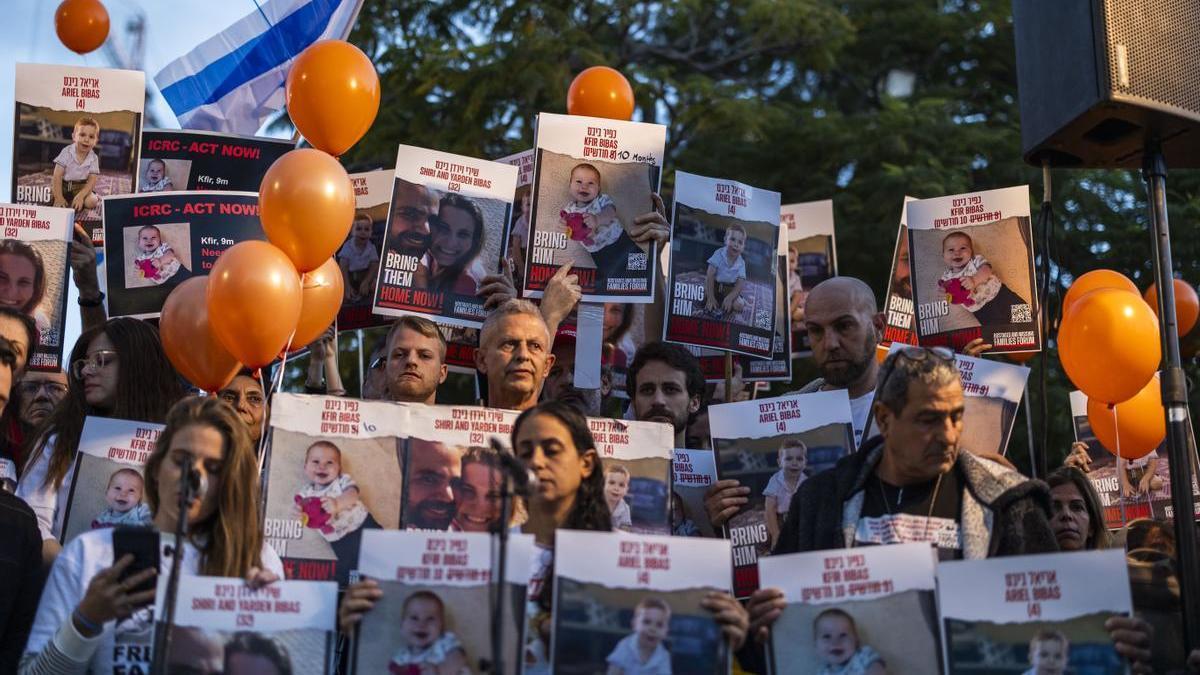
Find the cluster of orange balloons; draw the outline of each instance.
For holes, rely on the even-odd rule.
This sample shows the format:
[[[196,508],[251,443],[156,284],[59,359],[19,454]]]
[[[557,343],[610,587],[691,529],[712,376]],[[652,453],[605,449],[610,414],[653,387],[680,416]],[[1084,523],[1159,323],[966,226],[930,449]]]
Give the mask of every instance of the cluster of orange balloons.
[[[61,42],[70,49],[80,54],[86,54],[100,47],[107,38],[110,28],[109,16],[105,7],[99,0],[65,0],[59,4],[55,14],[55,30]]]
[[[617,70],[604,66],[593,66],[579,73],[570,84],[567,95],[567,109],[569,114],[624,120],[631,120],[635,104],[633,90],[628,80]]]
[[[348,234],[354,217],[355,199],[351,179],[336,157],[357,142],[372,124],[380,99],[378,78],[371,63],[358,49],[342,41],[328,40],[315,43],[297,57],[287,79],[288,106],[295,125],[314,147],[292,150],[275,161],[265,174],[259,190],[260,219],[268,241],[242,241],[221,253],[209,276],[193,278],[172,291],[163,309],[160,324],[166,354],[181,373],[198,386],[213,392],[228,383],[242,366],[259,369],[285,353],[305,348],[334,322],[344,295],[343,279],[334,255]]]
[[[1071,381],[1088,396],[1088,420],[1098,439],[1106,449],[1126,459],[1137,459],[1154,450],[1165,438],[1166,430],[1158,371],[1162,355],[1161,338],[1157,316],[1157,289],[1152,285],[1143,297],[1130,279],[1115,271],[1102,269],[1088,272],[1077,279],[1068,290],[1063,302],[1063,313],[1058,335],[1058,347],[1061,364]],[[1180,336],[1190,331],[1200,316],[1200,304],[1195,289],[1181,280],[1175,280],[1176,308]]]

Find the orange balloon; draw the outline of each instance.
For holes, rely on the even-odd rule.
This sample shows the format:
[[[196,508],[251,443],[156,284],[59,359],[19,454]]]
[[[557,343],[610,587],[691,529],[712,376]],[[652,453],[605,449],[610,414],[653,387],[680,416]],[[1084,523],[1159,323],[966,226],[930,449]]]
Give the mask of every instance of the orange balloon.
[[[635,105],[634,93],[629,81],[617,70],[604,66],[593,66],[579,73],[572,82],[567,92],[567,109],[569,114],[624,120],[631,119]]]
[[[1182,337],[1188,334],[1200,318],[1200,300],[1195,289],[1188,283],[1180,279],[1173,279],[1174,286],[1177,332],[1178,336]],[[1158,311],[1158,302],[1156,285],[1151,285],[1144,295],[1145,300],[1157,317]]]
[[[207,392],[214,393],[232,381],[242,365],[214,335],[211,327],[207,301],[209,276],[197,276],[186,280],[171,291],[163,306],[159,323],[159,330],[164,350],[172,364],[186,379]]]
[[[378,75],[370,59],[354,45],[341,40],[321,40],[312,44],[297,56],[288,72],[285,88],[287,110],[294,125],[312,146],[335,156],[340,156],[361,139],[371,126],[378,112],[381,94]]]
[[[302,299],[300,276],[286,255],[270,243],[253,240],[238,243],[222,253],[213,266],[209,279],[207,301],[210,323],[217,338],[236,358],[250,368],[260,368],[270,363],[284,350],[296,327],[300,315]]]
[[[1061,363],[1071,381],[1091,398],[1103,403],[1119,403],[1137,394],[1158,370],[1162,353],[1157,320],[1141,297],[1128,291],[1114,288],[1099,288],[1079,298],[1059,328],[1058,347]]]
[[[1005,354],[1008,359],[1018,364],[1024,364],[1031,360],[1039,354],[1039,352],[1013,352]]]
[[[98,48],[105,42],[110,30],[109,16],[105,7],[99,0],[64,0],[58,7],[55,14],[55,30],[61,42],[70,49],[80,54],[86,54]]]
[[[1062,318],[1065,322],[1069,310],[1077,300],[1092,291],[1102,288],[1113,288],[1127,290],[1135,293],[1139,292],[1136,286],[1128,277],[1115,271],[1107,269],[1097,269],[1086,273],[1077,278],[1068,289],[1062,301]]]
[[[1166,437],[1165,413],[1161,398],[1161,384],[1157,373],[1135,396],[1112,407],[1089,398],[1087,408],[1088,421],[1096,437],[1104,447],[1114,454],[1129,460],[1139,459],[1157,448]]]
[[[346,239],[353,222],[355,203],[354,189],[347,173],[336,159],[318,150],[307,148],[289,151],[273,163],[264,176],[259,193],[260,217],[267,239],[287,255],[301,274],[315,270],[330,259]]]
[[[300,315],[292,341],[290,351],[295,352],[304,348],[322,334],[333,322],[341,306],[344,293],[343,279],[338,262],[333,258],[329,258],[322,266],[315,270],[302,275],[302,302]]]

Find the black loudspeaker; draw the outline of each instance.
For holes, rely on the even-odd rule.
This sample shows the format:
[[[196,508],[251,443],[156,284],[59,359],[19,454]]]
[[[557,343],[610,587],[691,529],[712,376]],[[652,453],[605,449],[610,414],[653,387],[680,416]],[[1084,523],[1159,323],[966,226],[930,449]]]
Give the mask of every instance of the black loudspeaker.
[[[1054,167],[1109,167],[1140,168],[1146,142],[1159,142],[1170,168],[1200,167],[1200,0],[1013,0],[1023,156],[1027,162],[1040,166],[1046,159]]]

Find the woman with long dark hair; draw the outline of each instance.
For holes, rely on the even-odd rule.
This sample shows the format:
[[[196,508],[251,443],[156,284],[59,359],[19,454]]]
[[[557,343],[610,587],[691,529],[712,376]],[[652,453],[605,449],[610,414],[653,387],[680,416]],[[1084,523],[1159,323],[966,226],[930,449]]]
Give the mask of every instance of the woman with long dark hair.
[[[21,664],[21,675],[68,672],[112,672],[121,655],[138,663],[123,663],[128,671],[149,667],[152,626],[148,605],[153,602],[155,590],[137,591],[138,585],[168,571],[174,543],[172,534],[179,514],[178,488],[183,466],[199,474],[202,491],[187,505],[188,538],[183,547],[182,573],[243,578],[253,586],[261,586],[283,576],[280,558],[265,544],[257,507],[260,499],[256,454],[245,427],[229,407],[214,397],[189,397],[176,404],[166,417],[166,424],[145,467],[146,494],[153,514],[153,526],[160,534],[160,567],[146,569],[121,579],[134,557],[128,554],[114,560],[113,528],[90,530],[73,539],[62,551],[51,570]]]
[[[1111,538],[1105,524],[1105,520],[1099,497],[1090,481],[1078,468],[1063,466],[1051,472],[1046,479],[1051,489],[1052,515],[1050,523],[1061,551],[1071,551],[1105,549],[1111,547]]]
[[[68,393],[38,433],[26,440],[25,463],[17,492],[37,514],[44,543],[44,555],[48,563],[59,551],[64,504],[72,482],[75,459],[85,418],[90,415],[162,423],[172,405],[186,394],[181,380],[165,355],[156,329],[143,321],[127,318],[117,318],[83,332],[72,350],[68,363]]]
[[[452,292],[456,294],[475,296],[480,282],[487,274],[478,258],[484,242],[484,219],[481,209],[474,201],[455,193],[449,193],[441,198],[437,215],[430,218],[430,244],[428,252],[428,260],[430,271],[430,290],[437,292]]]

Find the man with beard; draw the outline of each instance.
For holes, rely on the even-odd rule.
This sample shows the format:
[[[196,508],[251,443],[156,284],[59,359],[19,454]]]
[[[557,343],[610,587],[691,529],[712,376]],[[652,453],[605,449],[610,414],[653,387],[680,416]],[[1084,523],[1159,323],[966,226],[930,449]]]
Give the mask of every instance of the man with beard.
[[[487,406],[522,411],[536,405],[545,380],[556,356],[551,352],[550,335],[546,322],[536,306],[525,300],[509,299],[486,317],[480,332],[480,343],[476,353],[476,365],[479,372],[487,377]]]
[[[437,201],[424,186],[396,178],[393,195],[392,216],[389,224],[388,239],[388,247],[396,252],[421,258],[427,252],[431,238],[428,220],[431,214],[437,213]]]
[[[541,400],[557,400],[570,404],[586,416],[600,416],[601,389],[581,389],[574,385],[575,353],[577,342],[576,327],[566,326],[558,329],[553,345],[552,353],[555,362],[550,367],[541,394]]]
[[[675,437],[675,447],[685,447],[685,437],[689,421],[701,408],[705,386],[705,380],[698,361],[694,355],[681,345],[662,342],[651,342],[644,345],[637,351],[629,368],[626,384],[635,419],[671,424]]]
[[[455,515],[456,509],[452,487],[461,477],[462,448],[454,446],[449,447],[438,442],[410,438],[408,445],[406,479],[406,489],[407,495],[402,524],[404,528],[427,530],[448,530]]]
[[[427,319],[409,315],[398,317],[391,327],[385,341],[385,366],[386,396],[387,400],[434,405],[438,386],[447,378],[448,370],[445,364],[446,344],[443,336],[435,323]]]

